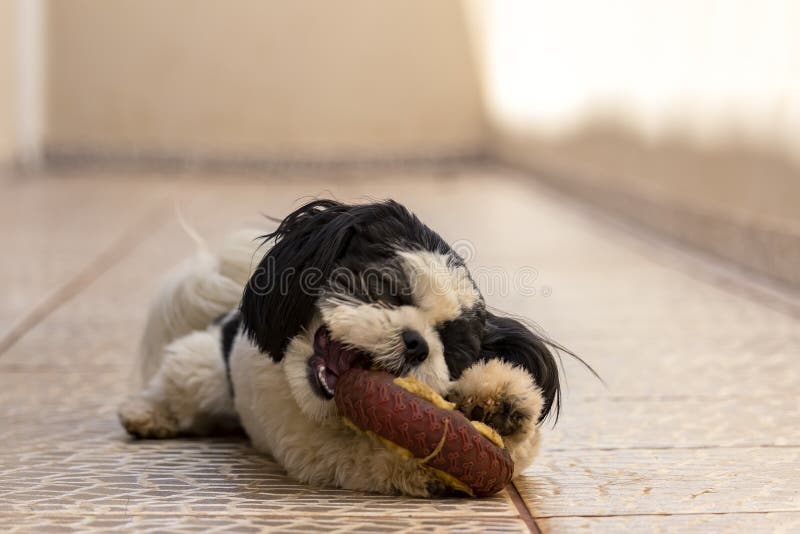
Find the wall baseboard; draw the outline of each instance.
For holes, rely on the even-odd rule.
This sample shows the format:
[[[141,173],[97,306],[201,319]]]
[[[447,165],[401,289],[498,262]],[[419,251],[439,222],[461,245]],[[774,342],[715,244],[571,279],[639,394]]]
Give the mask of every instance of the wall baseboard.
[[[294,157],[276,156],[192,154],[173,152],[141,151],[116,152],[54,148],[44,150],[44,168],[47,172],[66,173],[91,171],[171,173],[236,174],[271,176],[278,175],[366,175],[378,172],[456,172],[460,169],[473,169],[477,166],[507,165],[522,171],[571,196],[669,238],[683,243],[766,277],[794,291],[800,289],[800,228],[753,217],[738,217],[711,208],[705,209],[702,202],[688,204],[630,187],[630,183],[618,183],[593,176],[583,176],[568,166],[554,164],[532,151],[521,150],[519,146],[502,145],[492,153],[477,148],[457,151],[404,154],[377,154],[337,158],[327,156],[299,155]]]
[[[367,154],[357,157],[338,157],[312,155],[280,156],[241,154],[207,154],[158,151],[104,151],[56,148],[46,148],[44,152],[44,165],[51,172],[68,172],[78,170],[117,170],[149,172],[265,174],[328,173],[349,173],[398,170],[406,172],[413,169],[423,170],[436,168],[470,167],[492,161],[487,153],[481,148],[423,153],[397,153]]]
[[[715,198],[694,197],[691,202],[677,197],[658,193],[645,186],[648,179],[652,179],[646,167],[639,168],[642,187],[638,187],[629,180],[617,180],[607,173],[613,173],[612,165],[593,164],[607,174],[590,171],[592,160],[582,160],[579,165],[575,163],[576,155],[567,151],[554,158],[552,153],[545,157],[526,141],[519,139],[512,143],[504,142],[494,151],[501,162],[535,177],[558,190],[668,238],[673,239],[768,278],[791,291],[800,290],[800,226],[794,220],[769,218],[755,213],[721,209]],[[767,181],[762,187],[771,187]]]

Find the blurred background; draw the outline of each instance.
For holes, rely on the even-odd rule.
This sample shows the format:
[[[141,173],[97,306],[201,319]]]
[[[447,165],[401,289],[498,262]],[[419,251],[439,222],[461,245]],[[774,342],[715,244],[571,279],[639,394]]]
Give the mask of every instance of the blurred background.
[[[800,100],[800,1],[782,0],[0,0],[0,382],[0,532],[123,530],[227,532],[238,525],[251,531],[514,532],[542,532],[800,532]],[[557,424],[544,423],[542,455],[501,494],[489,500],[408,501],[304,486],[243,441],[201,440],[130,441],[117,421],[116,407],[139,374],[135,355],[148,307],[165,271],[241,226],[270,232],[273,222],[316,195],[355,203],[390,197],[406,204],[462,254],[490,307],[534,321],[542,332],[587,360],[603,382],[563,352],[564,408]]]
[[[589,2],[414,0],[264,1],[0,0],[0,160],[6,175],[103,165],[197,168],[201,167],[265,169],[283,165],[342,166],[370,163],[492,162],[532,173],[549,184],[635,222],[712,253],[780,284],[800,286],[800,4],[790,1],[627,1]]]

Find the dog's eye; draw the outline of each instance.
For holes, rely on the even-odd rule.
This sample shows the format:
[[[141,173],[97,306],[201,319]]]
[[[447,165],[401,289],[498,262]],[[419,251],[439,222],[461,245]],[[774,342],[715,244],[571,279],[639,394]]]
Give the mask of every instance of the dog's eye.
[[[394,307],[405,306],[409,306],[414,304],[413,297],[408,289],[402,281],[392,277],[385,277],[381,279],[374,280],[369,284],[367,292],[370,301],[387,305]]]
[[[371,301],[395,307],[404,306],[409,306],[414,304],[413,296],[406,278],[401,270],[383,266],[378,269],[367,270],[362,277],[368,296]]]
[[[374,301],[380,303],[395,307],[405,306],[409,306],[413,305],[413,300],[411,296],[400,293],[398,294],[386,293],[379,296],[374,297]]]

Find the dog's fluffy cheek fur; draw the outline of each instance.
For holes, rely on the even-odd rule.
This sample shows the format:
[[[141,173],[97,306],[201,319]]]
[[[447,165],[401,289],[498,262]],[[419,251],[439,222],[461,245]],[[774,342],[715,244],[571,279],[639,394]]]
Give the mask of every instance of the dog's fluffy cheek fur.
[[[497,359],[477,363],[464,371],[462,375],[456,382],[448,398],[456,404],[458,409],[470,416],[479,407],[482,414],[490,418],[493,411],[499,410],[514,412],[520,415],[520,424],[509,434],[503,435],[503,439],[511,454],[515,467],[514,477],[528,467],[538,452],[540,439],[537,422],[543,406],[542,394],[529,373],[523,369]]]
[[[281,363],[284,372],[292,395],[303,414],[314,421],[319,422],[336,415],[338,412],[334,402],[319,397],[312,389],[309,383],[308,372],[308,360],[313,354],[313,335],[307,332],[315,332],[321,322],[316,319],[312,321],[307,331],[303,331],[291,341],[287,347],[284,358]]]

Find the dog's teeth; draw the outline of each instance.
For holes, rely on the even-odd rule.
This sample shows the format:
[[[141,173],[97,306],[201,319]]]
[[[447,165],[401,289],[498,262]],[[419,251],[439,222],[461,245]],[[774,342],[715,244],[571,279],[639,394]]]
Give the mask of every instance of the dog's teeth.
[[[322,387],[328,394],[333,395],[334,393],[328,385],[325,377],[326,367],[322,365],[318,370],[318,380]]]

